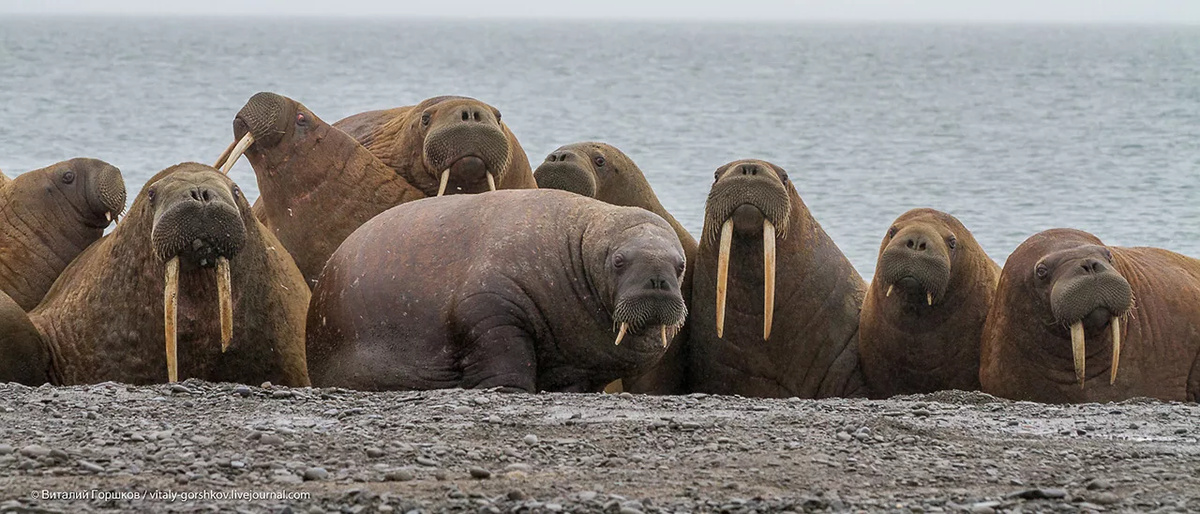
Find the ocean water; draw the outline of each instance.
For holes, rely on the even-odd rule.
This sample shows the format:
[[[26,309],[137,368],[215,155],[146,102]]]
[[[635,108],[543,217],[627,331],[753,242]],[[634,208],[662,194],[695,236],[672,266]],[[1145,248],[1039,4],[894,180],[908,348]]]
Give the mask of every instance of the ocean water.
[[[132,194],[155,172],[190,159],[210,164],[232,139],[231,118],[256,91],[274,91],[299,100],[328,122],[365,110],[407,105],[438,94],[473,95],[499,108],[536,166],[554,147],[581,140],[604,140],[624,150],[642,167],[667,209],[697,235],[701,230],[704,203],[715,168],[729,161],[754,156],[787,168],[806,204],[865,278],[871,279],[880,240],[893,219],[910,208],[933,207],[957,215],[998,263],[1029,235],[1050,227],[1077,227],[1094,233],[1110,244],[1159,246],[1200,258],[1200,27],[759,24],[257,18],[64,18],[0,17],[0,168],[10,175],[76,156],[98,157],[122,168]],[[257,195],[253,171],[243,159],[232,174],[252,198]]]

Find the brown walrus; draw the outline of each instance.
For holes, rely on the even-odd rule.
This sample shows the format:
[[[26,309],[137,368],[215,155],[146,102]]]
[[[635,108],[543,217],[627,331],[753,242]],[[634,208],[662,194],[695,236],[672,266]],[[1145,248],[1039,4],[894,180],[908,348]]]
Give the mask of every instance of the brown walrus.
[[[0,383],[16,382],[32,386],[48,383],[49,355],[36,329],[30,321],[26,312],[5,293],[0,292]]]
[[[261,92],[254,95],[238,113],[233,122],[234,141],[238,144],[222,156],[217,165],[227,170],[243,151],[254,168],[261,194],[254,206],[254,214],[280,241],[293,257],[297,266],[311,287],[328,258],[354,229],[386,209],[425,196],[351,137],[326,123],[301,104],[291,99],[270,92]]]
[[[932,209],[914,209],[903,214],[893,222],[881,244],[875,274],[866,295],[860,319],[860,359],[867,388],[872,396],[883,398],[901,394],[927,393],[945,389],[979,390],[979,347],[984,321],[991,305],[1000,272],[999,266],[989,258],[967,229],[952,215]]]
[[[704,227],[695,265],[689,337],[687,348],[690,391],[756,397],[793,397],[812,398],[865,395],[858,354],[858,318],[866,287],[858,273],[812,216],[782,168],[761,160],[740,160],[718,167],[706,206]]]
[[[678,239],[664,219],[642,209],[615,206],[563,191],[507,191],[421,200],[390,209],[358,228],[331,258],[317,283],[308,315],[308,351],[314,384],[372,390],[501,387],[524,391],[596,392],[620,376],[636,373],[656,363],[687,314],[679,286],[686,260]]]
[[[680,240],[688,263],[694,262],[698,245],[694,237],[664,208],[641,170],[626,154],[609,144],[597,142],[580,142],[562,146],[550,153],[533,173],[539,188],[559,189],[594,198],[614,205],[644,208],[657,214],[668,222]],[[625,377],[615,390],[623,389],[634,393],[663,394],[682,394],[686,375],[682,353],[687,337],[687,328],[685,324],[658,365],[641,377]],[[692,267],[689,263],[680,287],[685,300],[690,300]]]
[[[116,167],[96,159],[76,158],[22,174],[11,180],[0,181],[0,289],[25,310],[33,309],[42,299],[62,270],[89,245],[102,236],[104,230],[124,209],[126,193],[121,173]]]
[[[310,294],[297,268],[280,243],[254,217],[250,206],[234,182],[213,168],[195,163],[185,163],[166,168],[148,181],[120,225],[73,261],[30,317],[48,345],[52,358],[50,376],[55,384],[77,384],[111,380],[134,384],[158,383],[188,378],[256,384],[266,381],[292,386],[308,385],[304,348],[304,317]]]
[[[360,113],[335,122],[334,126],[351,135],[378,158],[429,197],[458,193],[475,193],[498,189],[530,189],[536,186],[526,154],[496,108],[475,99],[457,96],[441,96],[425,100],[416,105]]]
[[[1134,397],[1148,397],[1177,401],[1200,401],[1200,282],[1200,260],[1155,248],[1109,247],[1092,234],[1072,229],[1051,229],[1028,238],[1006,259],[995,299],[985,324],[982,342],[980,378],[984,392],[1013,399],[1057,403],[1117,401]]]

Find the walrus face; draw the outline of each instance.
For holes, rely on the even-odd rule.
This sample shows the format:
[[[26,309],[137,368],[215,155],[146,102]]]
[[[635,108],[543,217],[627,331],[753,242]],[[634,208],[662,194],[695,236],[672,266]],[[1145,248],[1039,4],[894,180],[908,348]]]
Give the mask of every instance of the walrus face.
[[[648,340],[661,339],[662,348],[666,348],[684,323],[688,312],[679,287],[685,270],[685,255],[674,233],[656,225],[645,224],[632,227],[624,232],[619,242],[610,248],[606,264],[614,293],[612,317],[615,327],[619,327],[615,343],[619,346],[627,333],[659,336]]]
[[[1084,382],[1084,364],[1086,360],[1085,341],[1089,333],[1093,338],[1111,326],[1113,340],[1113,352],[1110,381],[1115,381],[1119,360],[1120,338],[1120,318],[1126,315],[1132,307],[1133,297],[1130,283],[1114,268],[1112,252],[1106,246],[1090,244],[1056,251],[1043,256],[1029,272],[1030,282],[1040,303],[1048,304],[1053,320],[1052,331],[1062,338],[1070,337],[1077,379],[1082,387]]]
[[[421,110],[413,129],[423,134],[422,157],[425,170],[430,179],[439,181],[437,195],[496,190],[495,185],[507,168],[510,157],[509,141],[500,124],[501,114],[497,109],[477,100],[459,97],[449,97],[433,103]],[[424,191],[431,196],[433,191]]]
[[[949,226],[926,218],[914,218],[901,216],[890,228],[884,240],[878,261],[878,279],[886,288],[885,296],[890,296],[897,289],[908,304],[932,306],[944,298],[951,276],[953,262],[957,254],[958,239]]]
[[[77,158],[43,169],[45,173],[44,184],[47,192],[51,194],[59,194],[82,216],[84,224],[96,228],[105,228],[124,211],[126,196],[125,186],[119,169],[98,159]]]
[[[270,163],[275,163],[284,159],[290,154],[290,143],[302,141],[309,131],[325,123],[302,105],[295,101],[277,94],[268,92],[260,92],[253,95],[235,117],[233,123],[234,141],[218,160],[217,164],[223,172],[227,172],[245,151],[255,152]]]
[[[775,266],[776,262],[775,245],[777,234],[786,234],[791,210],[789,190],[785,185],[789,180],[785,170],[768,162],[756,160],[734,161],[717,169],[714,182],[706,204],[705,237],[710,243],[719,240],[716,304],[717,315],[716,326],[718,337],[723,337],[725,302],[732,241],[735,234],[740,238],[762,238],[764,259],[764,341],[770,337],[774,306]]]
[[[560,147],[548,155],[545,160],[533,173],[539,188],[564,190],[596,199],[599,189],[599,174],[611,171],[611,159],[597,148],[590,148],[583,144],[572,144]]]
[[[165,262],[165,287],[164,296],[168,373],[170,382],[177,381],[176,338],[177,299],[180,273],[200,273],[202,269],[215,267],[217,283],[223,352],[232,340],[232,299],[229,261],[235,257],[246,242],[247,235],[238,204],[242,192],[230,180],[210,168],[195,164],[196,169],[181,169],[147,186],[142,194],[151,205],[153,212],[151,243],[156,256]]]

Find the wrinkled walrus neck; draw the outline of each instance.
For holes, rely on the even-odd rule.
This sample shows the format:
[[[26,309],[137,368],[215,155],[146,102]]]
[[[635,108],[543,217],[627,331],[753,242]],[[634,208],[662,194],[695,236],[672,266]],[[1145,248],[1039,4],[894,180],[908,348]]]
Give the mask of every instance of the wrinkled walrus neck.
[[[103,235],[103,229],[80,223],[75,207],[52,201],[15,201],[14,196],[0,197],[0,247],[6,254],[4,266],[0,266],[0,291],[7,293],[24,311],[32,310],[44,297],[58,276],[79,253]],[[9,185],[15,188],[2,192],[7,195],[23,195],[19,189],[23,184],[19,178]]]

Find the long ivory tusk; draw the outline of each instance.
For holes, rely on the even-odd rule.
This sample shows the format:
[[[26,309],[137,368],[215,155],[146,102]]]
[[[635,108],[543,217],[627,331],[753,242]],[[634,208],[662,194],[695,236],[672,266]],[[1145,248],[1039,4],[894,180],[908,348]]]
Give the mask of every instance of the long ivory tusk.
[[[179,258],[175,257],[167,262],[165,270],[164,309],[164,317],[167,365],[169,383],[175,383],[178,379],[177,344],[177,334],[176,330],[179,263]]]
[[[775,235],[775,228],[771,221],[764,217],[763,224],[764,270],[764,319],[763,336],[764,340],[768,340],[770,336],[773,322],[773,317],[775,290],[776,260]]]
[[[228,158],[232,152],[234,148],[238,141],[231,141],[229,145],[225,149],[218,158],[213,165],[213,168],[217,168],[219,169]]]
[[[1111,320],[1112,336],[1112,359],[1110,377],[1110,385],[1115,384],[1119,365],[1121,346],[1121,333],[1119,317],[1115,316]]]
[[[488,171],[487,175],[487,179],[489,188],[489,191],[496,191],[496,186],[494,177],[492,173]]]
[[[246,150],[254,141],[254,137],[251,133],[247,132],[238,142],[220,169],[223,174],[228,174],[228,172]]]
[[[230,345],[233,334],[233,310],[231,288],[230,267],[228,259],[222,256],[217,258],[217,286],[219,302],[221,334],[221,350],[223,354]]]
[[[661,328],[661,333],[663,348],[667,348],[669,345],[667,334],[667,328],[664,324]]]
[[[885,297],[890,297],[891,293],[892,294],[894,287],[894,283],[893,285],[889,285],[887,290],[885,294]]]
[[[622,322],[621,326],[615,341],[613,345],[619,345],[626,334],[628,330],[629,326],[627,322]]]
[[[1070,326],[1075,373],[1082,389],[1084,387],[1085,375],[1086,352],[1085,347],[1085,336],[1082,321],[1078,321]]]
[[[443,196],[448,184],[450,169],[448,168],[442,172],[440,179],[440,183],[437,195],[438,197]]]
[[[723,337],[728,273],[730,253],[732,238],[732,219],[728,219],[723,224],[721,229],[717,271],[716,302],[716,326],[718,338]]]

